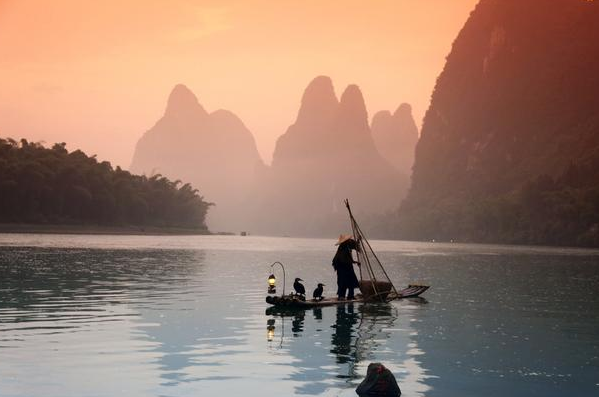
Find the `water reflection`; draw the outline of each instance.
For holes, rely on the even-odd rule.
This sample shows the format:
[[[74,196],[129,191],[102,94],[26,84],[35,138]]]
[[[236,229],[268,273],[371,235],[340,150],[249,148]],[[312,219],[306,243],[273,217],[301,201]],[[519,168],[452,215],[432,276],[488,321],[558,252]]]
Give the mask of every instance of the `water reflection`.
[[[549,255],[536,253],[491,255],[476,253],[487,248],[474,246],[452,251],[435,245],[433,254],[404,254],[401,247],[381,254],[386,263],[402,263],[388,268],[392,279],[428,281],[434,286],[426,295],[428,300],[406,300],[387,305],[361,305],[317,308],[305,311],[281,312],[271,309],[265,314],[263,265],[284,258],[296,260],[302,271],[328,283],[330,252],[329,242],[320,250],[286,251],[275,244],[267,250],[226,249],[226,243],[234,247],[241,239],[224,239],[217,249],[163,250],[146,248],[160,245],[163,237],[144,237],[143,248],[122,250],[85,248],[0,247],[0,395],[20,397],[26,396],[71,397],[93,394],[101,397],[118,396],[263,395],[266,384],[270,393],[281,396],[304,395],[350,397],[372,361],[382,361],[396,376],[405,396],[466,396],[510,394],[516,396],[596,395],[599,360],[599,263],[597,255]],[[92,248],[98,238],[87,237]],[[195,238],[184,244],[194,246]]]
[[[166,294],[181,293],[176,291],[180,281],[192,272],[201,272],[201,268],[195,265],[201,262],[204,254],[200,251],[157,251],[148,256],[148,252],[130,251],[100,251],[96,250],[58,251],[24,249],[19,251],[1,252],[0,259],[0,312],[2,322],[33,326],[38,329],[75,328],[85,327],[91,322],[100,322],[125,320],[112,310],[115,305],[129,304],[144,305]]]
[[[186,315],[193,306],[193,293],[202,293],[204,251],[54,250],[25,248],[21,250],[0,251],[0,348],[13,348],[14,354],[23,357],[34,357],[45,369],[36,379],[42,384],[74,384],[66,377],[85,378],[91,366],[96,366],[97,378],[104,376],[114,379],[128,378],[122,382],[139,390],[152,390],[157,386],[154,381],[161,378],[177,382],[194,360],[189,353],[197,337],[198,322],[192,323]],[[115,394],[110,384],[100,384],[95,386],[98,394]],[[63,350],[59,363],[50,346]],[[27,372],[18,375],[28,377],[36,368],[32,365]],[[107,365],[109,361],[119,362],[120,371],[113,365]],[[9,351],[4,350],[3,357],[10,359]],[[53,389],[49,388],[46,395],[53,395]]]
[[[293,336],[296,337],[300,336],[301,332],[303,331],[303,327],[305,316],[305,311],[302,310],[297,313],[293,316],[292,324],[292,328]]]
[[[562,396],[567,395],[586,396],[597,395],[599,359],[599,316],[599,261],[595,258],[568,256],[525,256],[503,257],[501,261],[489,256],[474,256],[454,257],[452,263],[435,262],[429,259],[429,267],[433,267],[445,284],[441,299],[438,289],[427,295],[433,302],[427,312],[419,314],[412,323],[413,337],[421,350],[419,360],[434,376],[426,382],[432,387],[427,396],[432,397],[464,394],[463,385],[468,385],[467,395],[503,396],[507,392],[512,396]],[[460,271],[463,277],[452,277]]]
[[[313,308],[312,310],[314,318],[317,320],[322,320],[322,308]]]
[[[332,349],[329,351],[335,355],[337,364],[345,364],[351,361],[357,361],[357,345],[358,341],[356,337],[356,343],[352,345],[352,337],[356,335],[357,330],[355,326],[358,322],[358,314],[354,312],[354,304],[349,304],[347,305],[340,305],[336,307],[336,320],[332,327],[334,329],[331,340]],[[354,373],[349,373],[348,377],[354,377]],[[337,377],[344,377],[346,376],[341,374]]]
[[[390,304],[345,304],[339,306],[301,310],[269,308],[267,312],[268,345],[275,355],[279,350],[291,356],[294,369],[287,379],[297,382],[295,393],[305,395],[319,395],[332,388],[353,389],[364,375],[367,366],[371,361],[380,360],[385,361],[393,369],[409,376],[417,383],[424,380],[424,370],[417,367],[418,361],[408,356],[417,350],[411,336],[409,319],[406,314],[400,315],[397,306]],[[427,387],[413,387],[413,395],[417,395]],[[285,335],[286,328],[292,326],[292,334]],[[400,325],[407,328],[396,328]]]

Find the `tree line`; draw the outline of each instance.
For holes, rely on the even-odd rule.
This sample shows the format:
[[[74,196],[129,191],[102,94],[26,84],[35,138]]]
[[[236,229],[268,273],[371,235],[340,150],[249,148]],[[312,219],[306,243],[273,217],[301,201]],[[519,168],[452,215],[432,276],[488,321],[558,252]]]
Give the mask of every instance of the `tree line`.
[[[139,226],[188,228],[208,231],[204,220],[210,205],[190,184],[183,184],[179,181],[172,181],[158,174],[150,177],[131,174],[118,166],[114,169],[108,161],[99,162],[95,156],[88,156],[80,150],[69,152],[65,143],[57,143],[50,148],[22,139],[18,142],[12,139],[0,139],[0,223],[73,224],[109,226]]]
[[[491,196],[452,196],[439,201],[435,206],[424,207],[407,203],[399,214],[403,228],[399,232],[401,238],[426,240],[529,244],[568,246],[599,247],[599,155],[578,163],[573,162],[559,175],[553,176],[542,174],[525,182],[518,188],[508,193]]]

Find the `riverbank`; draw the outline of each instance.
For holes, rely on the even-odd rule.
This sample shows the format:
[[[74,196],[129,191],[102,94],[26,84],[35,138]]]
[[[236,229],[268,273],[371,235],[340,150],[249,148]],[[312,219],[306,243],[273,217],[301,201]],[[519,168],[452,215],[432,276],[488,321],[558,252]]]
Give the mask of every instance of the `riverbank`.
[[[43,234],[80,234],[113,235],[208,235],[213,234],[205,229],[196,229],[172,227],[134,226],[110,226],[62,224],[57,225],[51,224],[40,224],[0,223],[0,233],[20,233]]]

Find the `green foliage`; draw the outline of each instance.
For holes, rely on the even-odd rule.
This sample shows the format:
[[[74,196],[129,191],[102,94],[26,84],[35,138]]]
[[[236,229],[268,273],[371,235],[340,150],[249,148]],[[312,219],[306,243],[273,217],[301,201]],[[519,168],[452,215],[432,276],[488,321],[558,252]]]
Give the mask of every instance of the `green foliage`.
[[[403,233],[401,237],[425,240],[480,242],[494,242],[528,244],[599,247],[599,168],[594,165],[597,161],[589,161],[582,165],[571,164],[561,175],[555,178],[544,174],[530,180],[514,191],[502,195],[471,198],[466,201],[454,198],[441,201],[433,208],[405,203],[400,214]]]
[[[95,156],[90,157],[79,150],[68,153],[64,143],[56,144],[50,149],[23,139],[19,142],[0,138],[0,222],[46,223],[57,224],[93,224],[107,226],[127,226],[180,227],[206,230],[205,217],[211,204],[206,202],[191,185],[171,181],[160,175],[150,177],[134,175],[118,167],[114,170],[109,162],[98,162]]]
[[[599,187],[599,60],[599,31],[599,2],[522,0],[514,1],[481,0],[455,41],[444,69],[437,82],[416,150],[411,189],[395,220],[402,238],[410,239],[599,246],[599,203],[597,193]]]

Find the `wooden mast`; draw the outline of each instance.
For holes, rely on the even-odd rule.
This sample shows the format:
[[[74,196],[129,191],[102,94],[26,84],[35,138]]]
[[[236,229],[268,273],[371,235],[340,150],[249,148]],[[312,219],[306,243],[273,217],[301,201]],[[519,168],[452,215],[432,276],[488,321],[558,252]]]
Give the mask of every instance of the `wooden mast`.
[[[366,270],[373,290],[375,294],[382,302],[386,301],[385,297],[381,294],[379,292],[377,288],[377,278],[372,266],[371,259],[368,254],[368,250],[372,255],[374,260],[391,286],[392,291],[398,296],[397,290],[391,281],[387,273],[367,239],[362,232],[353,215],[348,198],[344,202],[349,213],[354,240],[356,241],[358,250],[358,257],[362,265],[366,266]],[[360,277],[361,281],[364,281],[362,272],[362,268],[360,265]]]

